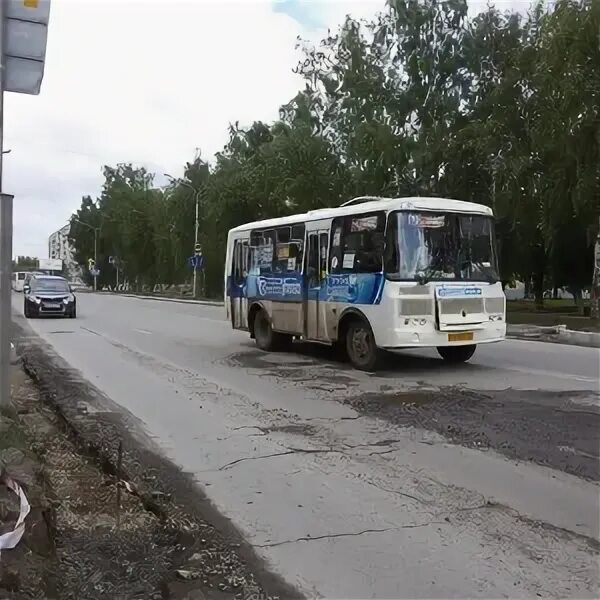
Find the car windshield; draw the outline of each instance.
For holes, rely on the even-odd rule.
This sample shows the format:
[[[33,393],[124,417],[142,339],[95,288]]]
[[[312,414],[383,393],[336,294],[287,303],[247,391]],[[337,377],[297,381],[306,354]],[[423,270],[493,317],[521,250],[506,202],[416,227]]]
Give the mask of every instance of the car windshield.
[[[65,293],[69,292],[69,288],[67,282],[63,280],[57,279],[38,279],[32,281],[32,291],[39,293],[45,293],[49,292],[56,293]]]
[[[386,273],[390,279],[426,281],[432,280],[497,281],[498,275],[495,246],[494,228],[492,218],[482,215],[402,211],[390,214],[386,250]]]

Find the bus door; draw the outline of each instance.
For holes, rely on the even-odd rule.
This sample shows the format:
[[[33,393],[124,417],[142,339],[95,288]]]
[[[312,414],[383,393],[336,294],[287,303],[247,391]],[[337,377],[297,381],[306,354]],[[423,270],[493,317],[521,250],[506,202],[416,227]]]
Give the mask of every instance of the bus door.
[[[324,341],[328,340],[325,316],[324,298],[327,270],[327,255],[329,243],[329,231],[325,230],[307,231],[307,246],[305,276],[304,334],[307,339]]]
[[[235,240],[234,244],[233,253],[232,266],[230,276],[230,288],[229,292],[230,296],[232,327],[240,329],[248,329],[248,309],[247,286],[247,278],[249,266],[249,249],[248,240]]]

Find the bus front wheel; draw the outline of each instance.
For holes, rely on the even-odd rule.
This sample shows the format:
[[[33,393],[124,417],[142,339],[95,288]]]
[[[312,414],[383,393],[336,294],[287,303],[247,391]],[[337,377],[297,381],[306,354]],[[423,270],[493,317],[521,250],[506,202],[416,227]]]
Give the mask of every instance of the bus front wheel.
[[[373,333],[371,328],[367,322],[361,319],[356,319],[350,323],[346,332],[346,351],[352,365],[357,369],[370,372],[375,371],[380,362],[381,356],[381,350],[377,347]]]
[[[447,362],[456,364],[468,361],[473,355],[477,346],[474,343],[473,345],[453,346],[441,346],[436,348],[441,357]]]

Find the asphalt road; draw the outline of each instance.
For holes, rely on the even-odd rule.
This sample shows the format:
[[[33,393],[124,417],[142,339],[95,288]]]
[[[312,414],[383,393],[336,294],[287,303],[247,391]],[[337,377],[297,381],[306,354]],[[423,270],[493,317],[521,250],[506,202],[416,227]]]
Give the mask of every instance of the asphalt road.
[[[217,507],[241,529],[249,541],[287,581],[309,596],[361,598],[420,597],[598,597],[600,403],[598,394],[599,352],[594,349],[513,340],[478,349],[471,363],[454,369],[442,363],[434,352],[405,352],[391,358],[386,370],[375,375],[360,373],[334,360],[327,348],[298,346],[291,354],[265,354],[256,350],[246,334],[232,331],[220,308],[80,293],[77,320],[31,320],[30,324],[61,356],[106,395],[139,418],[167,456],[192,473]],[[22,295],[13,296],[15,314],[22,314]]]

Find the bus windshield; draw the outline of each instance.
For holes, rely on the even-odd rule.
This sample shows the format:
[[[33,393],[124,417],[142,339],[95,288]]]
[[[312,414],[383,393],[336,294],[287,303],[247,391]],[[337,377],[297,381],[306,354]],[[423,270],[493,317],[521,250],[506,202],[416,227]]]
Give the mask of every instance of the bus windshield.
[[[403,211],[390,213],[388,222],[385,265],[387,278],[394,280],[413,280],[423,283],[434,280],[481,281],[496,282],[498,277],[493,219],[487,216],[469,214]]]

